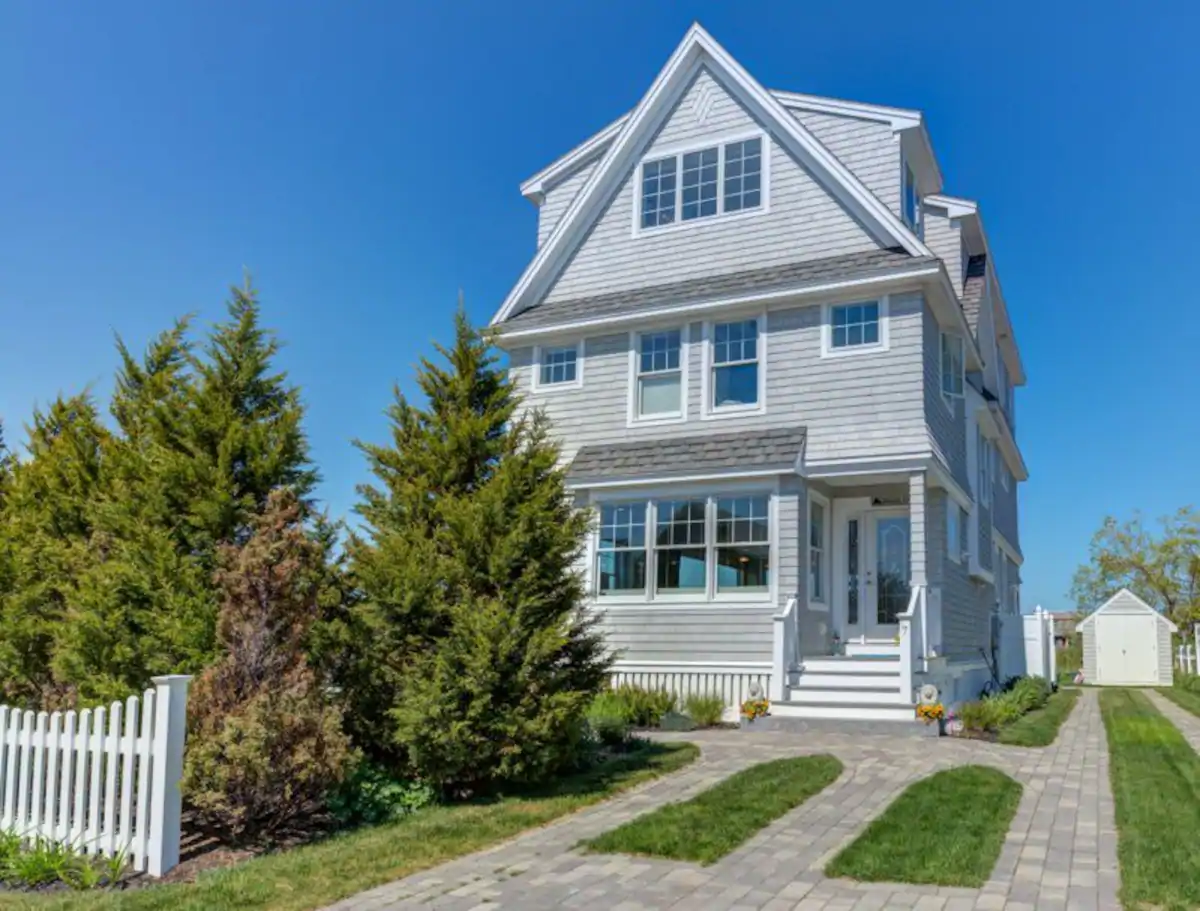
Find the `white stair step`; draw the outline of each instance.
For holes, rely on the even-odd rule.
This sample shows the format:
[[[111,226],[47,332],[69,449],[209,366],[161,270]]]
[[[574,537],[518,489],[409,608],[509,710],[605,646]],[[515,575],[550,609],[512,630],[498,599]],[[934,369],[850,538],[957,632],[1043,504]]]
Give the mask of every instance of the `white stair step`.
[[[902,699],[901,688],[897,686],[878,686],[870,688],[844,689],[840,688],[794,687],[790,688],[788,701],[795,703],[820,703],[837,704],[846,703],[851,704],[867,702],[878,703],[899,703]]]
[[[848,720],[867,720],[897,722],[912,724],[915,720],[914,709],[911,705],[873,702],[847,703],[798,703],[789,701],[773,703],[770,712],[781,717]]]
[[[899,657],[900,645],[891,641],[883,642],[871,642],[863,643],[848,641],[843,644],[844,654],[849,657],[892,656]]]
[[[899,656],[893,657],[855,658],[851,657],[832,656],[828,657],[802,659],[800,666],[801,673],[835,673],[839,674],[866,673],[893,671],[899,673]]]
[[[900,683],[899,667],[895,670],[844,672],[826,672],[806,670],[794,676],[791,686],[795,688],[872,689],[882,688],[899,689]]]

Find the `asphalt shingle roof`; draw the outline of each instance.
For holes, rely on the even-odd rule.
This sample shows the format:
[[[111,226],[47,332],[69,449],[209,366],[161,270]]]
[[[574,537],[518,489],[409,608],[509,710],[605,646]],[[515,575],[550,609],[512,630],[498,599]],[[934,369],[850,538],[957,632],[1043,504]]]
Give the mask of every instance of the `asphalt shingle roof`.
[[[934,257],[914,257],[901,250],[887,249],[851,254],[703,278],[698,278],[587,297],[541,304],[509,317],[502,325],[508,329],[529,329],[555,325],[579,319],[624,315],[682,302],[697,303],[739,294],[804,287],[847,278],[867,278],[938,262]]]
[[[986,255],[981,254],[970,256],[968,263],[962,298],[962,307],[972,332],[977,335],[980,309],[984,293],[986,278]]]
[[[701,435],[678,438],[656,439],[611,445],[590,445],[579,450],[566,473],[571,484],[641,477],[668,478],[718,470],[738,470],[757,471],[777,469],[782,473],[793,469],[805,443],[806,427],[797,427]]]

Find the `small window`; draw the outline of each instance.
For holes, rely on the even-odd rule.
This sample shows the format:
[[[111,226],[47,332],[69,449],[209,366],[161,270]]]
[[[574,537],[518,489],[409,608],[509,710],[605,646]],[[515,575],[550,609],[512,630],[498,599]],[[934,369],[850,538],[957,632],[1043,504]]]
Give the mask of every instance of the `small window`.
[[[641,334],[637,365],[637,417],[673,416],[682,414],[681,330]]]
[[[766,592],[770,586],[768,497],[764,496],[745,496],[741,497],[721,497],[717,499],[716,531],[716,587],[718,592]]]
[[[725,150],[724,193],[724,208],[727,213],[759,207],[761,200],[761,138],[755,138],[748,140],[727,144]]]
[[[540,378],[540,385],[545,386],[576,383],[578,373],[578,352],[576,346],[567,346],[563,347],[549,347],[541,349]]]
[[[948,400],[962,397],[964,393],[964,366],[965,358],[962,338],[954,334],[942,332],[940,340],[941,383],[943,396],[947,398],[948,404],[953,404]]]
[[[990,464],[991,458],[991,445],[981,430],[977,428],[977,481],[978,485],[977,498],[982,505],[990,506],[992,485]]]
[[[880,345],[880,302],[865,302],[860,303],[835,306],[831,308],[830,346],[833,350],[876,346]]]
[[[810,522],[809,539],[810,548],[809,571],[809,601],[825,602],[824,562],[825,544],[825,507],[822,503],[812,500],[809,509]]]
[[[903,186],[902,191],[903,217],[906,224],[919,235],[921,234],[921,202],[915,174],[910,166],[906,162],[903,167]]]
[[[676,174],[677,158],[673,157],[644,163],[642,174],[642,216],[641,223],[643,228],[653,227],[673,223],[675,219],[676,199]]]
[[[707,588],[705,522],[706,501],[701,499],[660,501],[655,504],[656,519],[655,560],[657,566],[655,591],[660,594],[705,592]]]
[[[646,505],[642,503],[606,505],[601,508],[599,535],[597,546],[597,587],[600,595],[644,594],[646,586],[646,546],[645,533]]]
[[[759,398],[758,319],[752,319],[730,323],[718,324],[714,327],[713,346],[713,363],[711,379],[712,393],[711,406],[715,409],[727,407],[750,406],[758,404]]]
[[[947,520],[946,529],[947,555],[954,563],[961,563],[963,550],[962,533],[963,526],[962,519],[962,510],[957,501],[947,496]]]
[[[1012,482],[1012,475],[1007,463],[1002,461],[1001,470],[1001,484],[1004,490],[1010,490]]]
[[[682,220],[687,221],[718,214],[717,194],[719,161],[717,147],[683,154],[682,187]]]

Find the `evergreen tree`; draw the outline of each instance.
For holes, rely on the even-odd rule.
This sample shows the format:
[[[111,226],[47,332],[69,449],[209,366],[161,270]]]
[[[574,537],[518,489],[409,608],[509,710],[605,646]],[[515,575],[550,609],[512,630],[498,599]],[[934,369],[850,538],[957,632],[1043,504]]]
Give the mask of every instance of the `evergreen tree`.
[[[363,599],[352,609],[361,651],[347,676],[356,741],[375,752],[405,758],[421,776],[446,788],[477,788],[500,781],[537,779],[573,761],[586,707],[607,678],[608,666],[599,632],[581,610],[582,588],[576,569],[587,531],[587,517],[573,508],[557,463],[559,454],[539,413],[519,413],[520,403],[487,338],[474,331],[460,311],[453,348],[438,348],[446,364],[423,360],[417,378],[427,404],[419,408],[398,392],[389,413],[393,433],[390,447],[361,443],[377,483],[360,488],[365,534],[350,539],[350,567]]]

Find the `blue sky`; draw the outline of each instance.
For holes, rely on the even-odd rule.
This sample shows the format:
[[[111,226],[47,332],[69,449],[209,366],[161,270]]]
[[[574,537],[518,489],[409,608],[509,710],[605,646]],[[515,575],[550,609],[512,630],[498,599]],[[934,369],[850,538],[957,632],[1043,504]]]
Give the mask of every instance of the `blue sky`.
[[[365,469],[351,438],[381,439],[392,382],[411,388],[412,364],[448,331],[459,287],[477,321],[488,318],[535,250],[535,209],[517,193],[520,181],[635,104],[695,17],[767,87],[922,109],[951,192],[980,200],[1031,383],[1018,393],[1018,435],[1033,475],[1021,492],[1025,603],[1059,608],[1092,533],[1106,513],[1162,513],[1198,499],[1195,423],[1200,315],[1192,272],[1200,198],[1196,96],[1200,78],[1196,5],[1039,4],[854,4],[660,3],[431,4],[180,0],[170,3],[51,4],[11,0],[0,9],[0,414],[15,439],[35,404],[88,386],[107,397],[115,364],[113,332],[137,347],[185,311],[216,320],[227,286],[252,269],[271,324],[288,344],[282,362],[304,391],[314,456],[326,476],[321,492],[335,515],[347,513]]]

